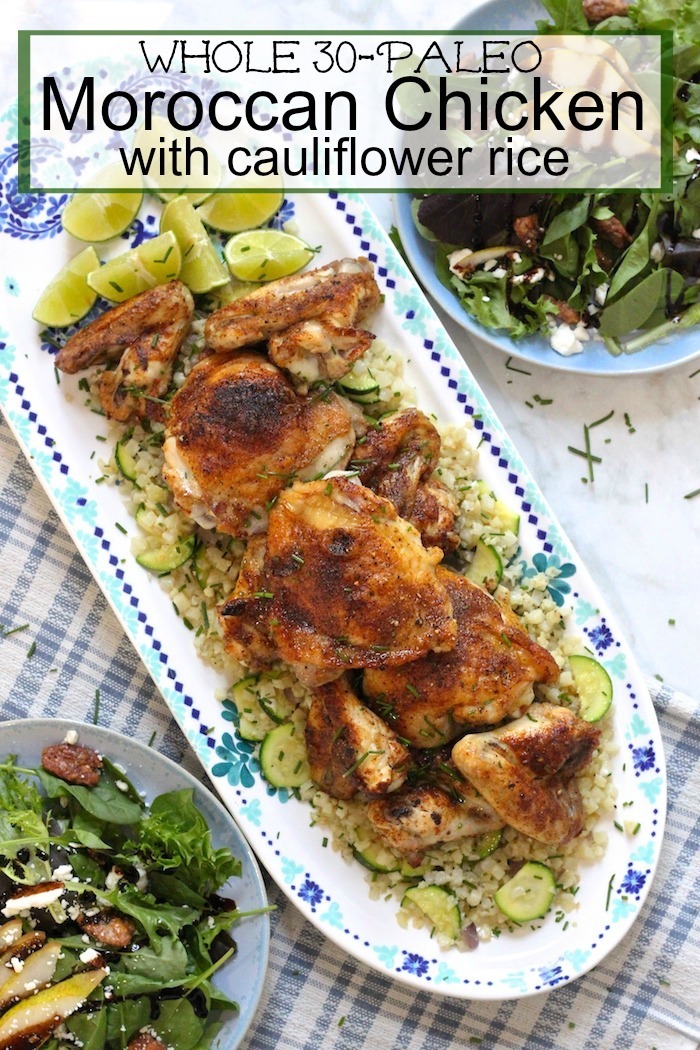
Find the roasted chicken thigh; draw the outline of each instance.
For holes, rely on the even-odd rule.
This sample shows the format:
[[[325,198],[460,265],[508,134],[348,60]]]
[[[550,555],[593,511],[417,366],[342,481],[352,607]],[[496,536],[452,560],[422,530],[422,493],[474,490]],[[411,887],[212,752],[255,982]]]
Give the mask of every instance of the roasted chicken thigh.
[[[455,738],[466,729],[496,724],[529,704],[533,698],[533,683],[553,683],[560,672],[552,656],[525,633],[512,613],[502,607],[485,591],[461,575],[439,566],[436,573],[449,595],[457,625],[456,645],[448,652],[433,652],[404,666],[365,670],[363,686],[367,697],[375,699],[397,733],[418,748],[435,747]]]
[[[311,478],[347,464],[356,436],[352,406],[329,391],[324,397],[302,398],[296,393],[283,373],[263,356],[245,351],[207,356],[192,369],[183,387],[173,399],[166,429],[163,475],[178,505],[201,525],[239,537],[264,531],[269,510],[283,488],[294,478]]]
[[[392,504],[345,476],[306,483],[298,482],[280,492],[269,519],[261,589],[267,596],[267,628],[280,658],[292,665],[301,681],[314,686],[333,680],[350,667],[392,667],[418,658],[433,650],[444,651],[454,647],[456,627],[448,594],[435,569],[443,554],[438,548],[425,549],[415,528],[398,516]],[[226,637],[237,628],[226,623],[232,607],[227,601],[221,609]]]

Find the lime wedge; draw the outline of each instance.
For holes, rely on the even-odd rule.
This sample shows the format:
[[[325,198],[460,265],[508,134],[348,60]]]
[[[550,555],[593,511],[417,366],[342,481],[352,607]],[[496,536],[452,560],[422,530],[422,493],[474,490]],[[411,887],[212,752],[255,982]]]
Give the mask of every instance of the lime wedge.
[[[66,327],[78,321],[85,316],[94,304],[98,294],[88,285],[87,276],[101,264],[94,247],[90,246],[86,248],[77,255],[60,271],[43,292],[36,305],[32,315],[34,320],[43,325],[54,327]]]
[[[93,187],[110,187],[103,192],[98,189],[87,193],[76,193],[65,207],[62,216],[62,227],[72,236],[82,241],[103,242],[119,235],[129,228],[140,208],[143,198],[141,178],[126,175],[121,163],[114,163],[104,169],[91,179]],[[118,188],[133,186],[139,192],[117,192]]]
[[[200,294],[229,283],[230,277],[193,205],[186,198],[179,196],[167,204],[161,217],[160,227],[161,233],[171,231],[176,238],[180,248],[182,260],[180,277],[193,293]]]
[[[241,179],[236,185],[236,192],[221,192],[213,194],[198,209],[198,214],[204,223],[213,229],[227,233],[235,233],[253,229],[261,226],[274,216],[279,209],[284,199],[281,180],[277,176],[253,181]],[[269,186],[268,192],[261,192],[262,186]]]
[[[221,165],[209,146],[195,134],[175,129],[168,121],[160,117],[152,117],[150,131],[143,127],[136,134],[132,148],[132,153],[139,149],[143,165],[135,164],[137,172],[147,165],[150,170],[142,172],[146,188],[156,192],[163,200],[167,201],[184,194],[193,204],[203,201],[219,187],[221,176]],[[175,174],[175,170],[183,172],[189,158],[189,174]],[[161,156],[163,162],[161,175]]]
[[[106,299],[116,302],[122,302],[150,288],[178,277],[181,265],[181,252],[175,235],[170,231],[147,241],[112,259],[99,268],[89,273],[87,280],[92,289]]]
[[[264,229],[238,233],[230,238],[224,249],[224,257],[231,273],[236,279],[247,282],[267,282],[293,274],[309,263],[315,254],[312,248],[298,237],[276,230]]]

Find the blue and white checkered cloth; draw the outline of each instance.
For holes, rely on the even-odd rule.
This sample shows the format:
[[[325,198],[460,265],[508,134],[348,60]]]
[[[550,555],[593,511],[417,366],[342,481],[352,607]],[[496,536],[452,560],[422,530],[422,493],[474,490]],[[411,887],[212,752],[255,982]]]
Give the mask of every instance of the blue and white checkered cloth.
[[[654,682],[653,693],[665,745],[669,779],[668,824],[659,870],[642,915],[626,938],[595,970],[571,984],[527,1000],[487,1003],[449,999],[412,990],[381,976],[349,957],[308,924],[268,879],[273,904],[270,966],[260,1007],[243,1045],[249,1050],[439,1050],[450,1047],[512,1048],[516,1050],[695,1050],[700,1040],[700,883],[695,866],[700,855],[700,709],[688,698]],[[155,747],[201,775],[183,737],[46,498],[9,431],[0,418],[0,622],[6,629],[28,626],[0,640],[1,718],[56,716],[92,721],[97,689],[100,695],[99,722],[142,740],[157,732]]]

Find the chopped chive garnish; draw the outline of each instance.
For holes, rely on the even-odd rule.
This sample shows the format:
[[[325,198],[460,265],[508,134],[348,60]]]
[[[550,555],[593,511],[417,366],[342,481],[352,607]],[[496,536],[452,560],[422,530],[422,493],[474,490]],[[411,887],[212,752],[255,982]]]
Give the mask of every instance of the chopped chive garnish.
[[[115,526],[122,534],[127,535],[127,531],[119,522],[115,522]]]
[[[26,659],[31,659],[34,655],[36,651],[36,642],[37,641],[33,640],[27,653]]]
[[[613,884],[615,877],[614,873],[610,878],[608,885],[607,895],[606,900],[605,910],[608,911],[611,897]]]
[[[5,630],[3,630],[2,637],[6,638],[14,634],[22,632],[30,627],[28,623],[23,625],[12,628]]]
[[[154,259],[155,264],[165,264],[169,257],[172,252],[173,248],[171,245],[167,250],[165,254],[162,259]]]
[[[207,629],[208,631],[210,626],[207,607],[205,601],[201,601],[201,607],[202,617],[206,631]]]
[[[156,732],[155,729],[152,733],[148,743],[148,747],[152,747],[156,737]]]
[[[506,369],[515,372],[529,376],[533,373],[525,370],[512,365],[511,366],[512,356],[509,356],[505,364]]]
[[[156,347],[160,338],[160,333],[155,333],[151,341],[151,347],[154,348]]]
[[[648,483],[645,483],[645,503],[648,504],[649,500],[649,487]]]
[[[590,454],[591,461],[597,463],[603,462],[601,458],[590,453],[589,452],[589,456],[585,451],[575,448],[571,446],[567,446],[568,451],[572,453],[582,457],[588,459]]]
[[[95,690],[95,696],[93,714],[93,724],[97,725],[99,720],[100,696],[100,692],[99,688]]]
[[[683,498],[688,500],[700,495],[700,488],[699,488],[695,490],[694,490],[689,493],[685,494]]]
[[[113,280],[110,280],[109,283],[118,293],[123,293],[123,288]]]
[[[602,417],[590,424],[587,425],[589,429],[597,426],[602,424],[606,422],[614,416],[614,408],[606,416]]]

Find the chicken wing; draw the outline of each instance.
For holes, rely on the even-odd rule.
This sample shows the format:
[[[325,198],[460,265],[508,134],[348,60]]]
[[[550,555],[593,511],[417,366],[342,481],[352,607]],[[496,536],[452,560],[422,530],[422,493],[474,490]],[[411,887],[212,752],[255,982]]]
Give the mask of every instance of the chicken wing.
[[[278,366],[293,374],[297,388],[301,393],[322,379],[331,383],[341,378],[349,371],[353,363],[367,351],[375,337],[367,330],[341,326],[321,317],[317,319],[299,322],[282,331],[271,336],[268,343],[268,355]]]
[[[380,495],[391,500],[399,514],[417,526],[426,546],[437,545],[448,553],[459,545],[459,537],[455,529],[458,505],[453,495],[432,475],[438,463],[441,447],[440,436],[428,417],[418,409],[409,409],[385,418],[378,427],[368,432],[354,450],[351,464],[358,470],[361,482]]]
[[[534,682],[555,682],[560,672],[552,656],[525,633],[514,616],[503,609],[488,593],[459,574],[439,566],[436,574],[449,594],[457,627],[456,646],[449,652],[433,653],[402,667],[372,669],[365,671],[363,685],[366,695],[379,701],[379,709],[399,735],[417,748],[431,748],[445,743],[464,731],[465,726],[476,727],[495,724],[531,702]]]
[[[364,797],[381,796],[394,791],[404,783],[410,754],[386,723],[362,703],[352,690],[346,678],[342,678],[316,689],[308,716],[306,730],[306,744],[312,779],[333,798],[350,798],[358,794]]]
[[[458,782],[458,791],[447,791],[439,786],[431,784],[421,784],[411,787],[406,787],[385,799],[372,801],[367,810],[369,820],[388,846],[407,855],[411,863],[417,865],[426,849],[437,844],[474,836],[502,827],[504,822],[490,805],[468,783]]]
[[[442,554],[436,547],[425,550],[415,529],[396,514],[392,504],[344,476],[335,479],[296,484],[282,491],[270,514],[264,568],[265,589],[268,594],[268,628],[281,658],[293,666],[301,681],[312,686],[331,681],[350,668],[392,666],[413,660],[434,649],[440,651],[454,647],[456,627],[446,589],[435,573]]]
[[[177,280],[150,289],[109,310],[70,337],[58,353],[55,363],[60,370],[72,374],[96,364],[121,358],[116,368],[102,373],[99,385],[100,400],[107,416],[122,421],[147,415],[148,402],[162,398],[170,386],[175,358],[188,332],[194,311],[192,295],[181,281]]]
[[[207,319],[205,330],[206,341],[215,351],[224,351],[268,340],[270,358],[297,378],[302,391],[318,379],[338,379],[348,371],[354,362],[369,346],[374,337],[370,332],[354,327],[380,304],[381,294],[374,278],[372,264],[365,258],[346,258],[308,272],[273,281],[218,310]]]
[[[599,742],[600,730],[563,707],[542,703],[531,705],[526,715],[493,731],[465,736],[453,746],[452,755],[455,766],[507,823],[528,836],[549,845],[562,846],[581,833],[584,825],[584,812],[580,792],[573,775],[587,763]]]
[[[329,391],[322,397],[300,398],[278,368],[260,355],[243,351],[208,356],[196,365],[173,400],[166,430],[163,476],[173,492],[176,503],[200,525],[237,536],[246,536],[265,530],[268,512],[280,492],[295,477],[310,478],[346,465],[356,436],[349,404]]]

